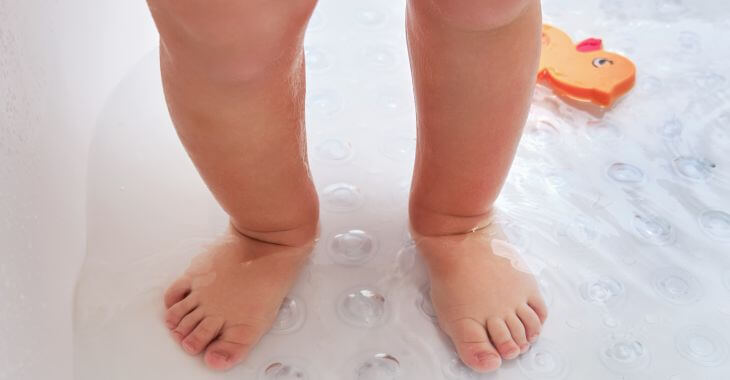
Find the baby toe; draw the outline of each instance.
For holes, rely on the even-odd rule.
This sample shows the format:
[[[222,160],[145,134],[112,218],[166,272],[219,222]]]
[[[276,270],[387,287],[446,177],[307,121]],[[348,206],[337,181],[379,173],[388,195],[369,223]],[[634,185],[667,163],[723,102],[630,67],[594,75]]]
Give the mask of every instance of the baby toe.
[[[544,324],[547,318],[548,314],[547,307],[544,301],[541,297],[535,297],[527,302],[530,307],[531,307],[538,317],[541,323]]]
[[[184,338],[182,342],[183,349],[190,354],[196,355],[204,350],[213,339],[217,336],[220,331],[220,329],[223,325],[223,321],[220,318],[208,317],[202,320],[189,335]]]
[[[524,353],[529,347],[529,343],[526,336],[526,331],[522,321],[518,318],[516,314],[510,314],[505,318],[505,322],[515,343],[519,346],[521,353]]]
[[[534,309],[527,305],[521,305],[517,310],[517,315],[522,322],[525,328],[527,338],[530,343],[534,343],[539,336],[541,329],[541,321]]]
[[[503,359],[512,359],[519,355],[520,349],[516,342],[515,342],[505,321],[500,318],[493,318],[488,320],[487,325],[487,330],[489,334],[489,337],[492,343],[497,349]]]
[[[196,297],[189,295],[173,305],[167,310],[165,318],[165,322],[168,328],[173,329],[178,326],[181,320],[189,313],[195,309],[198,305]]]
[[[488,339],[487,333],[483,325],[470,318],[466,318],[449,323],[444,326],[444,330],[450,336],[460,358],[469,367],[478,372],[487,372],[495,370],[501,366],[501,358],[497,351]]]
[[[184,317],[177,326],[171,332],[176,341],[181,342],[186,336],[190,334],[204,317],[204,313],[202,308],[197,308],[191,312]]]
[[[188,295],[190,291],[190,287],[191,283],[189,277],[183,276],[178,278],[175,282],[168,287],[164,294],[164,301],[166,308],[169,308],[175,304],[179,302]]]

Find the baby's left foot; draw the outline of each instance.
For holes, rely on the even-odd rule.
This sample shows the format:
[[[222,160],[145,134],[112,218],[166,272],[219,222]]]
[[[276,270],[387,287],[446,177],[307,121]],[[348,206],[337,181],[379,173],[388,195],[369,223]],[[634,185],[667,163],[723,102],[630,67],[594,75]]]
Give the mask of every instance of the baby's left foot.
[[[547,315],[546,305],[541,297],[536,280],[516,254],[516,250],[509,245],[498,225],[492,224],[486,228],[463,234],[439,236],[420,236],[414,233],[417,245],[425,260],[430,275],[432,300],[441,328],[451,339],[462,361],[476,371],[483,372],[495,370],[501,365],[502,359],[513,359],[529,348],[529,344],[535,342]]]

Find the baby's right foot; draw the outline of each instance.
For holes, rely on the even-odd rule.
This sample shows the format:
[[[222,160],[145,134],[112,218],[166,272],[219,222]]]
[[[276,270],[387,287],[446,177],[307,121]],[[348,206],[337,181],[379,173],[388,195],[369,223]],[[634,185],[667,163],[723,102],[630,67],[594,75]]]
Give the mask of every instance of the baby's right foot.
[[[252,348],[269,329],[274,321],[281,303],[293,285],[313,246],[313,240],[299,246],[287,246],[269,243],[247,237],[230,228],[228,232],[212,247],[194,259],[187,271],[167,289],[164,300],[167,310],[165,321],[174,338],[188,354],[195,355],[205,352],[203,361],[212,369],[227,370],[244,359]]]

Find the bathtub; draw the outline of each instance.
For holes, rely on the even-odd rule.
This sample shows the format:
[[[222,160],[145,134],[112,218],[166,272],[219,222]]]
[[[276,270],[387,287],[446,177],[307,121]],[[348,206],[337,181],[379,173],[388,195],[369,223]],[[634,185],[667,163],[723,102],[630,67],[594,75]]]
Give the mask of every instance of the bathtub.
[[[0,338],[0,379],[72,379],[72,318],[74,286],[85,254],[86,238],[86,176],[89,146],[97,119],[106,100],[126,71],[156,45],[156,34],[143,1],[101,1],[77,0],[62,2],[1,0],[0,5],[0,151],[0,212],[4,216],[0,228]]]
[[[160,297],[165,286],[225,224],[225,217],[198,177],[174,135],[161,93],[155,48],[157,38],[144,2],[70,1],[63,5],[0,0],[0,163],[0,210],[6,215],[0,229],[0,379],[385,379],[726,379],[730,371],[730,100],[728,88],[730,7],[718,1],[544,1],[545,21],[562,28],[577,41],[590,37],[602,37],[606,48],[630,57],[638,67],[636,88],[605,113],[579,107],[538,86],[515,164],[498,203],[504,229],[537,276],[552,313],[540,342],[518,359],[508,362],[497,374],[478,376],[462,367],[434,323],[427,296],[427,279],[408,233],[405,208],[415,143],[414,117],[402,24],[403,1],[320,0],[305,42],[308,65],[307,124],[312,168],[322,204],[322,236],[310,264],[285,304],[276,330],[267,336],[246,363],[225,374],[213,374],[178,349],[164,330]],[[363,299],[359,309],[350,311],[341,300],[365,288],[383,297]],[[342,238],[353,244],[343,251]]]

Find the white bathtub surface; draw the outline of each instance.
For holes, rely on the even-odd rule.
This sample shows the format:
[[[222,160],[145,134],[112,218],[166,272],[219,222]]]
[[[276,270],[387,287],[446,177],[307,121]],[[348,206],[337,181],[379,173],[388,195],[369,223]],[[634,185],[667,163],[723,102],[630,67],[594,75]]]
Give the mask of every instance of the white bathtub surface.
[[[74,288],[86,251],[86,173],[89,144],[102,106],[123,75],[155,44],[154,28],[144,1],[88,0],[0,0],[0,380],[68,380],[72,378],[72,321]]]
[[[223,375],[206,371],[200,359],[191,359],[170,339],[162,322],[162,290],[223,227],[227,220],[205,188],[175,137],[162,97],[156,56],[153,52],[127,76],[108,103],[92,146],[88,184],[88,254],[77,289],[75,325],[76,378],[80,380],[115,379],[556,379],[727,379],[730,374],[730,92],[727,78],[730,59],[730,11],[725,3],[671,0],[635,2],[621,1],[545,1],[545,20],[567,31],[576,41],[592,36],[604,38],[605,47],[631,57],[639,68],[636,88],[602,118],[574,108],[539,87],[514,167],[498,203],[511,241],[520,249],[539,279],[551,313],[539,344],[494,374],[479,377],[461,367],[431,318],[428,300],[423,298],[426,278],[407,233],[406,202],[415,144],[414,112],[403,31],[403,1],[380,0],[367,2],[322,0],[312,21],[306,43],[308,63],[308,130],[311,164],[322,203],[322,235],[310,266],[304,271],[278,323],[281,331],[267,335],[246,363]],[[366,297],[353,309],[342,308],[341,296],[365,288],[383,295],[385,303]],[[362,321],[374,322],[375,327],[357,326]]]

